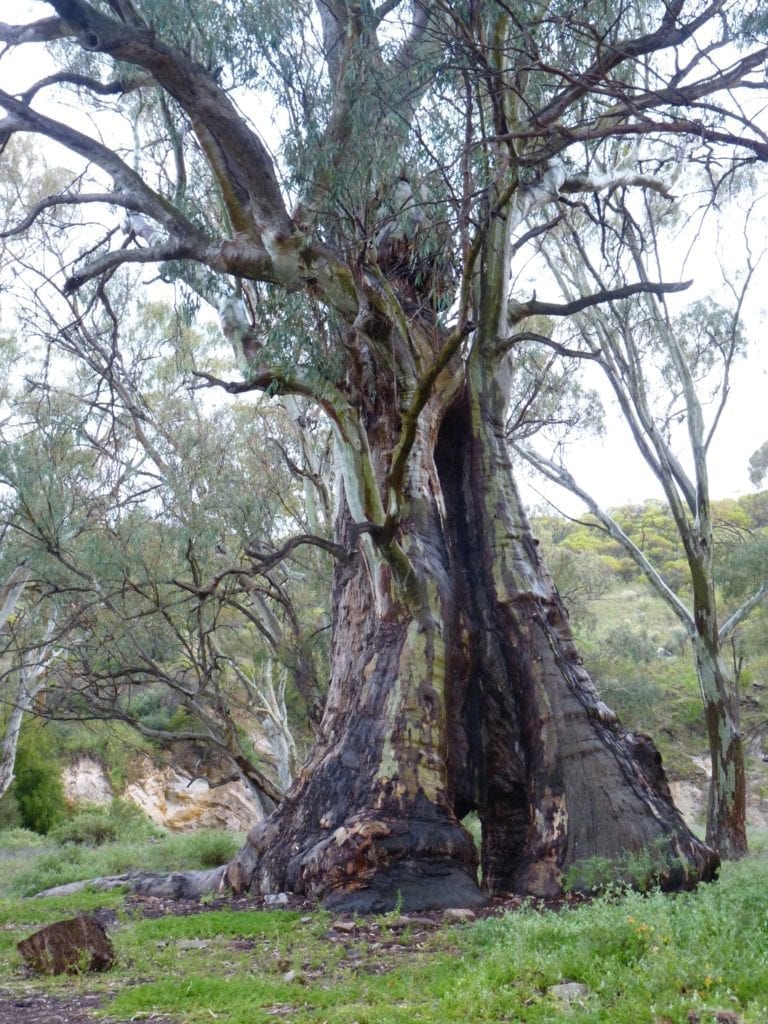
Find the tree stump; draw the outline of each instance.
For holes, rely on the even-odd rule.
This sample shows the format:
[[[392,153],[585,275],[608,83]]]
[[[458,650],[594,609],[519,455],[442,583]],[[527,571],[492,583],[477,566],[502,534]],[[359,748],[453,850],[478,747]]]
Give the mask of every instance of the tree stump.
[[[92,915],[81,915],[75,918],[56,922],[43,928],[16,945],[27,965],[36,972],[49,975],[68,973],[73,974],[107,970],[113,966],[115,959],[113,946],[103,927]]]

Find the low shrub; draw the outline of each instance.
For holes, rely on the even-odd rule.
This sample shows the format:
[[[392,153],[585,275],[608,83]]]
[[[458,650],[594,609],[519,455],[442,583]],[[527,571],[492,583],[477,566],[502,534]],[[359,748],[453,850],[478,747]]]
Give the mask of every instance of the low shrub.
[[[36,847],[41,847],[45,844],[45,840],[39,833],[20,827],[13,827],[0,829],[0,849],[7,850],[24,850]]]
[[[0,800],[0,830],[6,830],[19,828],[23,828],[21,815],[15,793],[15,788],[13,784]]]
[[[189,859],[198,863],[201,868],[216,867],[226,863],[233,858],[243,844],[242,838],[240,834],[221,831],[203,830],[183,837],[177,837],[179,842],[184,842]]]
[[[627,889],[646,892],[657,887],[680,867],[680,860],[671,854],[666,841],[662,839],[638,850],[626,851],[616,858],[594,857],[576,862],[564,873],[563,886],[566,891],[592,894]]]
[[[108,842],[125,841],[139,841],[163,834],[140,809],[130,802],[115,799],[108,806],[86,807],[76,810],[69,819],[50,830],[50,837],[57,843],[66,844],[70,843],[97,846]]]

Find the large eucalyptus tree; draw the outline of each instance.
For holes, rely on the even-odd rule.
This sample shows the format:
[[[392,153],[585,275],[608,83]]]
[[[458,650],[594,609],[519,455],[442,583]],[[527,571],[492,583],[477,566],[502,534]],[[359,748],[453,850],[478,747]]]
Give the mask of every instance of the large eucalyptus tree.
[[[244,380],[206,379],[236,394],[255,389],[310,397],[331,420],[338,452],[331,684],[316,746],[278,810],[255,830],[225,877],[235,889],[301,891],[345,907],[434,906],[478,901],[475,849],[459,819],[476,808],[483,825],[482,870],[487,890],[555,894],[567,866],[595,855],[611,857],[650,846],[659,853],[663,885],[675,888],[712,876],[718,858],[689,832],[674,808],[654,749],[646,737],[627,734],[599,700],[574,648],[563,607],[542,564],[513,480],[504,436],[511,338],[538,312],[561,315],[611,296],[600,293],[559,304],[511,296],[512,262],[548,224],[531,229],[529,215],[608,188],[660,189],[689,146],[703,155],[720,146],[727,159],[764,159],[768,143],[736,106],[739,90],[758,86],[766,54],[759,20],[720,0],[698,3],[451,3],[435,0],[236,2],[141,0],[50,0],[48,17],[24,26],[0,25],[0,36],[11,49],[47,44],[59,69],[22,93],[0,92],[2,137],[28,131],[59,143],[82,160],[70,188],[46,197],[19,219],[17,229],[74,203],[101,204],[106,229],[82,245],[63,286],[86,304],[108,298],[110,276],[128,264],[156,264],[219,307],[223,331],[236,347]],[[622,289],[622,296],[674,287],[640,280]],[[81,119],[48,103],[65,95],[89,115]],[[627,152],[638,135],[655,140],[647,159]],[[123,210],[126,238],[117,238],[109,210]],[[124,142],[113,134],[126,121],[132,130]],[[276,157],[264,140],[280,138]]]

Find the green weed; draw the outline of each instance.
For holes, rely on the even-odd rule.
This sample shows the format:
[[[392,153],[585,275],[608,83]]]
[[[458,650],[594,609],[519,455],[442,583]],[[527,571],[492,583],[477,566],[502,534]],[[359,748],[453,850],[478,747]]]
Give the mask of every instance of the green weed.
[[[627,850],[618,858],[594,857],[576,862],[564,873],[563,884],[566,891],[594,894],[610,890],[615,892],[628,887],[645,893],[658,885],[679,865],[678,859],[672,856],[663,838],[638,850]]]
[[[716,1010],[731,1010],[745,1024],[764,1024],[768,1014],[768,860],[754,858],[724,867],[721,881],[678,896],[614,891],[585,906],[542,913],[533,906],[460,929],[447,927],[432,933],[411,929],[391,936],[382,919],[360,919],[354,937],[329,932],[330,915],[317,913],[210,910],[196,915],[150,919],[120,913],[111,931],[118,962],[110,973],[85,979],[25,979],[24,986],[66,995],[84,984],[103,995],[103,1013],[119,1020],[152,1015],[187,1024],[271,1024],[280,1019],[296,1024],[492,1024],[659,1024],[684,1024],[696,1013],[704,1024],[714,1024]],[[15,942],[40,924],[99,906],[120,908],[121,894],[84,892],[72,898],[0,901],[0,988],[13,991],[19,980]],[[551,989],[568,980],[586,986],[583,995],[565,1002]]]

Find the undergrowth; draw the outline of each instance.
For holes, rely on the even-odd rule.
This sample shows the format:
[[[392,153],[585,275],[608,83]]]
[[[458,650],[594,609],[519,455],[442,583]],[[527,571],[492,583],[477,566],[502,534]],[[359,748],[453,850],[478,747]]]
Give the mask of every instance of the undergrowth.
[[[5,849],[0,876],[0,897],[26,897],[56,886],[103,876],[119,875],[136,870],[163,873],[181,870],[215,867],[230,860],[244,843],[242,834],[207,830],[186,834],[169,834],[158,830],[148,839],[141,836],[143,825],[136,834],[127,839],[93,845],[81,841],[59,844],[49,841],[36,845],[34,850],[26,849],[23,841],[16,841],[18,846]],[[4,847],[4,833],[0,831],[0,850]],[[13,830],[13,835],[24,834],[22,830]]]
[[[722,880],[678,896],[609,890],[589,904],[556,912],[534,906],[467,926],[399,930],[389,918],[360,919],[353,934],[332,932],[330,915],[212,909],[198,915],[149,919],[118,910],[118,924],[110,930],[117,950],[117,966],[108,974],[80,979],[31,979],[22,975],[14,944],[36,924],[99,906],[120,907],[120,894],[86,893],[66,899],[0,901],[0,989],[43,988],[55,997],[83,989],[102,992],[104,1014],[116,1019],[166,1019],[193,1024],[215,1020],[223,1024],[273,1024],[278,1019],[297,1024],[480,1024],[688,1024],[689,1019],[715,1024],[717,1012],[730,1011],[741,1024],[766,1024],[768,1004],[768,860],[753,857],[744,862],[724,866]],[[583,985],[569,1001],[553,988],[566,982]]]

